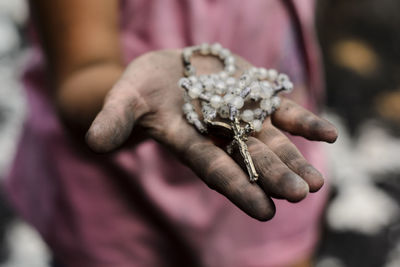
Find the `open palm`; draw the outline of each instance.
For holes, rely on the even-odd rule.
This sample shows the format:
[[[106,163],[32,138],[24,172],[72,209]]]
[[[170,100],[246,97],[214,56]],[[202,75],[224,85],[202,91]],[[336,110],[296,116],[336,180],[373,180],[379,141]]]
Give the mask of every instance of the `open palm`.
[[[325,120],[320,118],[287,99],[283,99],[280,107],[271,117],[264,122],[262,131],[248,140],[247,144],[259,177],[258,183],[250,183],[246,172],[241,165],[240,157],[232,158],[209,138],[200,134],[184,119],[181,107],[183,103],[182,90],[176,85],[183,72],[180,50],[167,50],[153,52],[143,55],[131,63],[118,83],[112,88],[105,100],[104,106],[93,122],[87,134],[87,143],[96,152],[108,152],[120,146],[138,129],[168,147],[178,158],[192,169],[209,187],[224,195],[249,215],[260,220],[267,220],[273,217],[275,208],[271,197],[283,198],[293,202],[301,201],[309,192],[316,192],[323,184],[323,178],[319,172],[306,161],[298,150],[280,130],[286,131],[292,134],[302,136],[310,140],[334,142],[338,136],[335,127]],[[195,58],[195,64],[199,72],[206,73],[214,72],[219,68],[215,61],[209,58]],[[251,66],[242,59],[236,58],[239,70]]]

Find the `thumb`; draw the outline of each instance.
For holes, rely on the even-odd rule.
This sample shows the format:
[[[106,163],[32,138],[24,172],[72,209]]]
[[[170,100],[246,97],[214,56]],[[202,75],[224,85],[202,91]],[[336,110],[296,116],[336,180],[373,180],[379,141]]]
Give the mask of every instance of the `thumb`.
[[[112,88],[106,97],[102,108],[92,123],[86,135],[86,142],[91,149],[96,152],[101,153],[109,152],[117,148],[125,142],[131,134],[133,128],[136,122],[146,113],[147,105],[141,96],[137,87],[126,78],[122,77]]]

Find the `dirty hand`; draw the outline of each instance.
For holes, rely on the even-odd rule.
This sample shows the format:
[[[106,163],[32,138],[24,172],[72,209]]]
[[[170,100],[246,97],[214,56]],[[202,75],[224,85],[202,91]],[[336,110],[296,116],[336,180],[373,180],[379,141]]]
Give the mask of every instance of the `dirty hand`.
[[[310,140],[332,142],[337,139],[337,131],[333,125],[311,113],[288,99],[283,99],[280,107],[271,117],[264,122],[262,131],[247,140],[248,148],[259,176],[258,183],[250,183],[245,169],[206,136],[199,134],[192,125],[188,124],[182,114],[183,92],[177,85],[177,81],[182,77],[183,69],[181,58],[181,51],[173,50],[152,52],[139,57],[130,64],[124,74],[107,95],[102,109],[93,122],[87,134],[87,143],[95,152],[108,152],[122,145],[139,127],[145,134],[168,147],[178,158],[192,169],[209,187],[224,195],[247,214],[259,220],[269,220],[274,216],[275,208],[271,197],[287,199],[292,202],[300,201],[310,192],[318,191],[323,184],[323,176],[307,162],[295,146],[280,130],[302,136]],[[201,73],[212,73],[218,69],[218,62],[210,58],[194,58],[194,64]],[[244,59],[236,58],[239,70],[251,67]]]

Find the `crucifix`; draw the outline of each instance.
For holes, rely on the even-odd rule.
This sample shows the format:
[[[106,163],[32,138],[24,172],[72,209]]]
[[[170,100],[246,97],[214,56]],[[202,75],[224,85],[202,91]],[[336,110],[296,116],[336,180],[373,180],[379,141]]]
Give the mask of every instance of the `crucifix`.
[[[242,157],[247,170],[248,174],[250,178],[250,182],[256,182],[258,179],[258,173],[257,173],[246,143],[244,143],[248,140],[248,136],[255,131],[251,123],[248,123],[243,127],[236,116],[231,116],[232,120],[228,123],[219,121],[217,122],[206,120],[204,121],[207,126],[208,131],[218,136],[230,137],[232,141],[230,143],[227,147],[227,152],[231,155],[236,147],[239,151]]]

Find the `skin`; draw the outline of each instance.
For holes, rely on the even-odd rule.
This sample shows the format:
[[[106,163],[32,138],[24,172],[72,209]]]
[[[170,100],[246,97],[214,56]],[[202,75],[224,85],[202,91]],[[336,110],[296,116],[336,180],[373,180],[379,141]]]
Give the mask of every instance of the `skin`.
[[[167,147],[185,164],[191,168],[210,188],[222,194],[250,216],[262,221],[270,220],[275,215],[275,208],[271,197],[281,198],[293,202],[297,202],[305,198],[308,193],[318,191],[323,184],[323,177],[311,164],[307,162],[298,150],[281,131],[285,131],[314,141],[335,142],[338,132],[332,124],[304,109],[288,99],[283,99],[281,106],[270,118],[264,122],[262,132],[248,140],[249,150],[260,177],[258,183],[250,183],[239,156],[232,158],[211,139],[198,133],[183,117],[181,109],[183,102],[181,89],[177,87],[177,82],[182,75],[183,69],[179,50],[156,51],[142,55],[129,64],[126,69],[122,64],[118,38],[118,1],[112,0],[32,0],[34,11],[49,64],[48,69],[54,89],[54,99],[60,114],[72,131],[81,133],[87,130],[86,142],[93,151],[100,153],[111,152],[130,140],[129,146],[140,140],[139,136],[153,139]],[[220,65],[212,58],[195,58],[194,63],[200,73],[210,73],[219,69]],[[250,64],[238,57],[239,69],[246,69]]]

